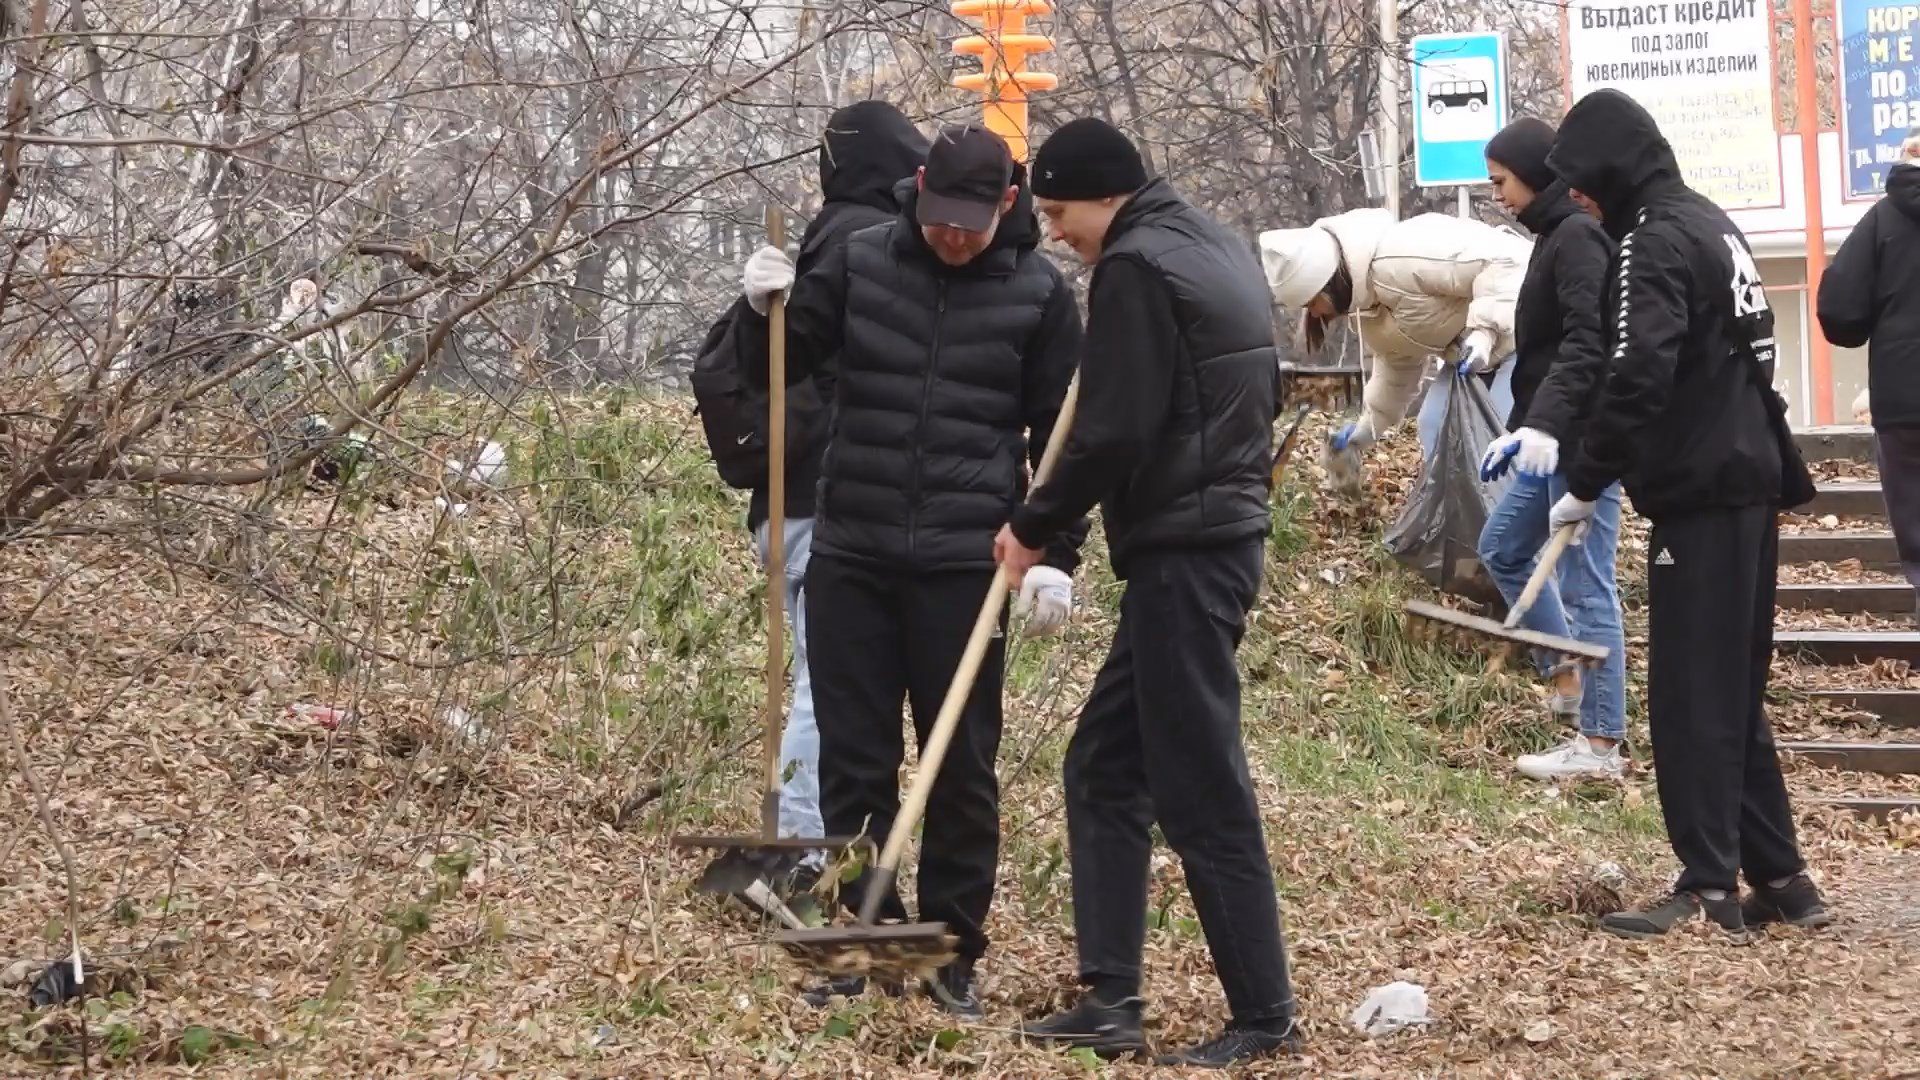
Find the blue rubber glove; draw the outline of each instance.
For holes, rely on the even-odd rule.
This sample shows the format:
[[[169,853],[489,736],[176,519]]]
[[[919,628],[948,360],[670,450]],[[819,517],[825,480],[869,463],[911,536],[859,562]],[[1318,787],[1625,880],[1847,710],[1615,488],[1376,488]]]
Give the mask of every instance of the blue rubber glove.
[[[1521,449],[1521,437],[1516,433],[1501,436],[1490,443],[1480,463],[1479,476],[1482,482],[1492,482],[1503,476],[1511,467],[1513,458]]]
[[[1368,418],[1364,413],[1360,419],[1345,425],[1329,437],[1329,445],[1335,452],[1346,452],[1351,445],[1356,450],[1374,441],[1375,436]]]

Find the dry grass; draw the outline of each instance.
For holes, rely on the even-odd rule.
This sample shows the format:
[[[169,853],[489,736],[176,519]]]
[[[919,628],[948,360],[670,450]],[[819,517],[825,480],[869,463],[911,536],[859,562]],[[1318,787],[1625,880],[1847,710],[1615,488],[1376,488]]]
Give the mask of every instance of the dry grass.
[[[31,1014],[23,986],[6,990],[0,1073],[76,1075],[82,1015],[95,1070],[158,1076],[1137,1076],[1147,1072],[1020,1047],[1008,1030],[1068,999],[1073,960],[1058,773],[1066,732],[1109,633],[1114,588],[1097,553],[1081,577],[1089,602],[1062,643],[1018,649],[1002,764],[1007,838],[987,972],[987,1025],[955,1031],[921,999],[857,1004],[824,1016],[796,1002],[799,975],[745,916],[688,893],[699,864],[667,849],[666,836],[691,827],[751,827],[758,587],[734,499],[711,480],[692,421],[679,406],[561,404],[512,428],[516,489],[448,522],[433,508],[434,485],[400,470],[367,478],[374,497],[305,496],[281,504],[269,528],[217,514],[205,525],[0,550],[6,672],[30,761],[77,861],[82,938],[95,965],[119,974],[114,996]],[[1413,643],[1398,632],[1403,583],[1378,554],[1380,513],[1406,487],[1410,436],[1389,444],[1373,507],[1315,505],[1313,468],[1302,464],[1280,505],[1266,593],[1247,647],[1247,733],[1289,928],[1311,1055],[1249,1076],[1891,1076],[1920,1067],[1920,1015],[1910,975],[1920,968],[1920,833],[1802,810],[1802,839],[1844,922],[1824,934],[1777,933],[1741,950],[1697,934],[1648,946],[1595,933],[1591,870],[1606,859],[1626,867],[1631,898],[1654,894],[1670,872],[1648,774],[1621,788],[1548,793],[1509,774],[1506,756],[1551,742],[1528,682]],[[0,745],[0,969],[35,974],[67,941],[65,879],[11,754]],[[1149,947],[1150,1036],[1174,1043],[1208,1034],[1223,1010],[1176,859],[1156,859]],[[1437,1018],[1429,1030],[1369,1042],[1344,1019],[1369,988],[1402,977],[1427,986]],[[305,702],[353,709],[358,720],[334,732],[288,708]],[[456,704],[482,720],[482,736],[461,737],[442,718]],[[1796,770],[1795,789],[1813,793],[1836,781]]]

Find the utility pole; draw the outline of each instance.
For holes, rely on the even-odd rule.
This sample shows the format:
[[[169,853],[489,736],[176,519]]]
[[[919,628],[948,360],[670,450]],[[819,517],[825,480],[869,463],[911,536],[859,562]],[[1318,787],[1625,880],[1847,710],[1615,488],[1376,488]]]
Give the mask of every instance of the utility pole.
[[[1400,215],[1400,181],[1401,131],[1399,113],[1401,51],[1398,27],[1397,0],[1380,0],[1379,20],[1382,54],[1379,80],[1380,152],[1385,207],[1397,220]]]
[[[1811,414],[1814,425],[1826,425],[1834,423],[1834,392],[1830,349],[1815,314],[1818,292],[1826,261],[1819,146],[1820,124],[1815,51],[1815,16],[1811,0],[1794,0],[1791,14],[1795,56],[1796,125],[1800,139],[1804,186],[1804,222],[1806,265],[1806,312],[1801,331],[1808,345]]]

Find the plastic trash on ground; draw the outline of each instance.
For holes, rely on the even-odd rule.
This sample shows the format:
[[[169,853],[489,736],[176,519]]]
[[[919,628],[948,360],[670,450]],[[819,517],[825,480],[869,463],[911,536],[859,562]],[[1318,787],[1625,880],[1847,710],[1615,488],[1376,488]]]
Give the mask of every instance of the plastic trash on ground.
[[[1379,1037],[1432,1022],[1427,991],[1420,985],[1402,980],[1373,989],[1364,1001],[1350,1015],[1356,1029],[1371,1037]]]

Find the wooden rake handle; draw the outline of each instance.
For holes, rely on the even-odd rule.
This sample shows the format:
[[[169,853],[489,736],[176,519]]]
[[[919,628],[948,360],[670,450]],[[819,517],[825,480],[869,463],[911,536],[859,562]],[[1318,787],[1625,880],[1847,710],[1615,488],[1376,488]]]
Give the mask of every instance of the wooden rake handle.
[[[763,767],[765,779],[761,818],[762,838],[770,840],[778,836],[781,770],[780,749],[783,726],[785,690],[784,619],[785,554],[784,539],[786,483],[786,340],[784,293],[774,292],[768,302],[769,363],[768,484],[769,502],[767,576],[767,647],[763,717]],[[765,213],[768,244],[785,249],[784,219],[779,206],[769,205]]]
[[[1536,601],[1546,582],[1551,578],[1555,565],[1572,540],[1578,528],[1577,523],[1570,523],[1561,527],[1551,538],[1539,557],[1537,565],[1528,580],[1521,595],[1511,608],[1504,623],[1505,628],[1512,629],[1518,626],[1520,620]]]
[[[862,902],[858,921],[871,925],[876,917],[882,897],[890,888],[911,833],[918,824],[997,625],[1011,585],[1004,565],[997,568],[941,707],[921,754],[908,793],[893,823]],[[1047,480],[1062,449],[1077,406],[1079,386],[1077,371],[1067,390],[1030,488],[1035,491]]]

